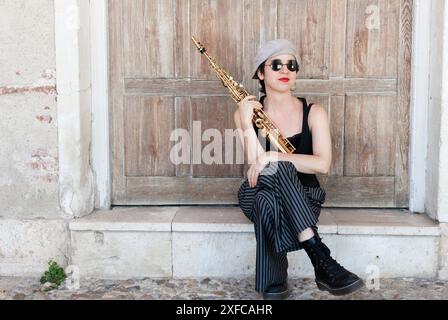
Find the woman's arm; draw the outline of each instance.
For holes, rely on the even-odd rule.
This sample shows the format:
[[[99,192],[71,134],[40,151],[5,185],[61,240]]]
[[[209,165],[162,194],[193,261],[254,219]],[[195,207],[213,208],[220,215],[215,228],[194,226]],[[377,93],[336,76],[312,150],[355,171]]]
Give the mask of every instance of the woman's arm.
[[[256,163],[258,157],[264,153],[264,150],[259,141],[256,133],[253,128],[252,123],[248,123],[248,121],[242,121],[238,108],[234,113],[234,118],[235,124],[237,128],[238,135],[242,144],[246,161],[250,165]]]
[[[328,174],[331,165],[332,157],[331,137],[327,112],[325,110],[322,106],[315,104],[310,111],[308,120],[310,125],[313,143],[313,155],[295,154],[287,154],[276,152],[270,152],[267,156],[270,162],[281,161],[288,161],[292,162],[298,171],[307,174]]]

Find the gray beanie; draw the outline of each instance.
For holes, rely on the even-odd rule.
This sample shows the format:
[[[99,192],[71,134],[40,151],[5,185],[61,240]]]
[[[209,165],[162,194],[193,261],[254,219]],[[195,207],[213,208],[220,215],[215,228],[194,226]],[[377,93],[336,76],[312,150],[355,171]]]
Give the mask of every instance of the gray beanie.
[[[289,41],[285,39],[278,39],[276,40],[272,40],[264,44],[262,48],[260,48],[255,58],[253,69],[253,79],[258,79],[257,71],[260,65],[267,60],[272,57],[277,55],[286,54],[290,54],[294,56],[297,61],[297,52],[293,44]]]

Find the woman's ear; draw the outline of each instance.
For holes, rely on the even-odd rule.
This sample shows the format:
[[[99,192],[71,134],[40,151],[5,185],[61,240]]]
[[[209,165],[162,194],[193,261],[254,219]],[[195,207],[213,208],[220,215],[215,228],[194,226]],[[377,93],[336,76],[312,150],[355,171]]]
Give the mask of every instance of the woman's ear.
[[[264,80],[264,75],[259,69],[257,72],[258,77],[260,80]]]

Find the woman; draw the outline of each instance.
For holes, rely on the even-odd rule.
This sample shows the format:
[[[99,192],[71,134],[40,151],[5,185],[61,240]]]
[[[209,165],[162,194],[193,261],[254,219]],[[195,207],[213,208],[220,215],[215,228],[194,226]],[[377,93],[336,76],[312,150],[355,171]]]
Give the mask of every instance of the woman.
[[[239,103],[234,118],[244,149],[245,157],[250,167],[238,193],[239,205],[243,212],[254,224],[257,243],[256,262],[256,279],[255,288],[258,292],[262,292],[265,299],[282,299],[288,295],[287,276],[287,253],[304,249],[309,257],[314,268],[316,284],[320,290],[326,290],[335,295],[351,293],[365,285],[361,279],[338,264],[331,256],[330,250],[323,242],[318,233],[317,223],[321,207],[325,200],[325,192],[320,186],[315,174],[327,174],[331,164],[331,141],[328,117],[324,108],[317,104],[308,105],[305,98],[294,98],[291,91],[295,83],[299,67],[295,48],[289,41],[282,39],[267,42],[260,50],[255,59],[253,78],[260,80],[261,90],[265,95],[258,102],[254,96],[247,97]],[[260,139],[252,120],[253,111],[257,108],[263,109],[279,130],[296,148],[295,154],[283,154],[271,149],[269,141]],[[266,148],[260,142],[265,142]]]

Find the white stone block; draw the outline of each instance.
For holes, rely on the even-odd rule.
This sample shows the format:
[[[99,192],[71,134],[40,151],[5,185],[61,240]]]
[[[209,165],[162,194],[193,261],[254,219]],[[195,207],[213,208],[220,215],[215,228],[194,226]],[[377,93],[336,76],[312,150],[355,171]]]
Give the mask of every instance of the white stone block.
[[[143,277],[168,278],[172,276],[171,267],[172,263],[171,242],[171,232],[111,231],[72,231],[72,264],[79,268],[81,277],[85,277],[119,279],[123,279],[135,277]]]
[[[339,263],[346,267],[351,271],[362,277],[368,276],[369,268],[378,268],[380,277],[390,278],[399,277],[416,277],[420,278],[433,277],[437,276],[438,254],[439,238],[432,236],[397,236],[375,235],[338,235],[336,245],[335,256]]]
[[[255,263],[256,245],[254,233],[210,232],[173,232],[173,278],[200,277],[247,277],[255,274]]]
[[[448,280],[448,223],[442,223],[440,224],[441,234],[440,240],[439,253],[438,278],[444,280]]]
[[[117,207],[112,210],[98,211],[84,218],[74,220],[69,224],[72,235],[72,261],[79,269],[81,276],[100,278],[110,278],[123,279],[133,277],[156,277],[168,278],[172,276],[171,224],[178,207]]]
[[[40,276],[47,269],[49,260],[53,260],[63,267],[67,266],[69,234],[66,221],[60,220],[29,220],[7,219],[0,219],[0,276]]]

